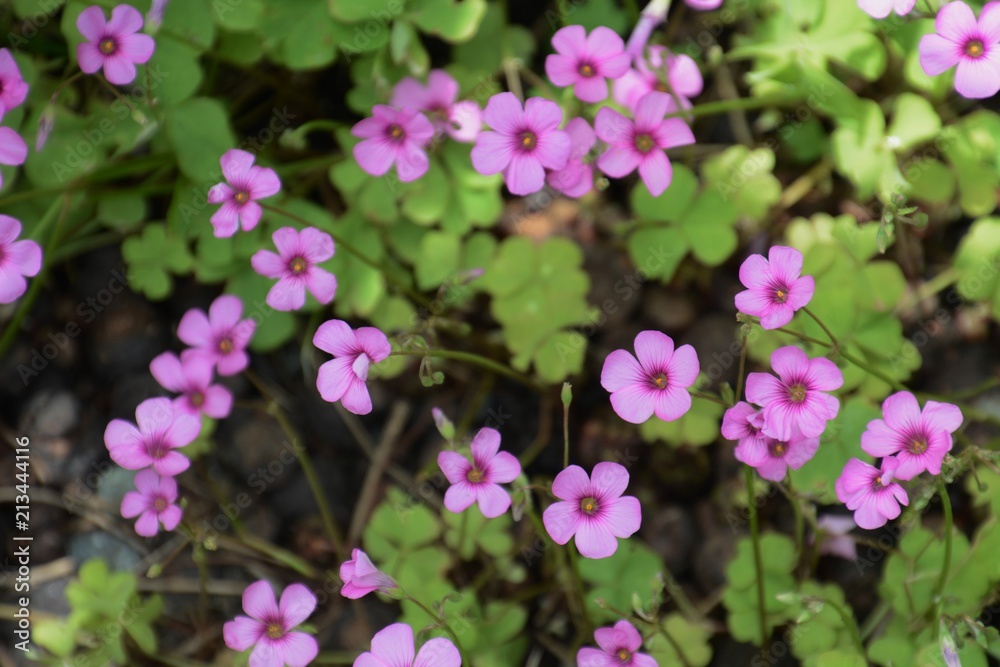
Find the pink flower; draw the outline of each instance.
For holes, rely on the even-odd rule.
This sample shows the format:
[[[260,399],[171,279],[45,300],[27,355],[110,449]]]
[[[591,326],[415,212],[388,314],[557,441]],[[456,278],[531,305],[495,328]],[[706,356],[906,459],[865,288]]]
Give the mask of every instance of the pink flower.
[[[444,504],[450,512],[460,513],[477,501],[483,515],[488,518],[495,518],[506,512],[511,503],[510,495],[498,484],[513,482],[521,472],[521,467],[517,459],[509,453],[499,451],[501,440],[499,432],[491,428],[481,428],[471,443],[472,462],[455,451],[441,451],[438,456],[438,463],[451,485],[445,495]]]
[[[23,295],[27,288],[26,277],[33,277],[39,273],[42,263],[42,250],[36,242],[27,239],[17,240],[22,230],[21,223],[16,219],[0,213],[0,304],[12,303]]]
[[[964,418],[958,406],[928,400],[922,411],[915,396],[908,392],[899,392],[887,397],[882,406],[884,419],[871,420],[861,438],[861,446],[866,453],[878,457],[895,456],[899,464],[893,475],[899,480],[909,480],[927,470],[932,476],[940,474],[943,460],[952,447],[952,435],[961,425]]]
[[[291,227],[283,227],[274,232],[272,238],[279,254],[260,249],[251,259],[251,263],[256,272],[266,277],[280,279],[267,293],[266,302],[276,310],[287,311],[299,310],[305,303],[305,293],[307,289],[321,304],[328,304],[333,300],[337,286],[335,275],[315,265],[331,258],[335,252],[334,243],[330,235],[309,226],[300,232]]]
[[[801,252],[793,248],[781,246],[772,246],[769,251],[767,260],[760,254],[751,255],[742,264],[739,272],[740,280],[747,289],[737,294],[735,298],[736,307],[743,313],[759,317],[763,329],[774,329],[786,325],[792,318],[795,311],[807,305],[813,296],[815,284],[811,276],[800,276],[804,259]]]
[[[208,192],[208,202],[214,204],[224,205],[211,216],[215,237],[224,238],[233,236],[240,227],[246,232],[255,228],[261,218],[262,210],[257,200],[272,196],[280,191],[281,183],[275,172],[271,169],[253,165],[256,156],[248,152],[237,149],[230,149],[219,159],[223,175],[227,182],[214,185]]]
[[[371,652],[362,653],[353,663],[354,667],[461,667],[461,657],[457,649],[450,640],[442,638],[433,638],[426,642],[414,657],[414,638],[412,629],[408,624],[398,623],[387,626],[373,636],[371,644]]]
[[[653,30],[661,23],[665,21],[671,0],[651,0],[642,11],[641,15],[626,44],[625,49],[631,59],[635,60],[641,58]]]
[[[255,645],[250,657],[250,667],[305,667],[318,655],[318,645],[315,638],[303,632],[297,632],[292,630],[305,621],[314,610],[317,602],[315,596],[302,584],[292,584],[285,589],[281,596],[280,603],[276,603],[273,590],[267,581],[260,580],[247,587],[243,595],[243,609],[249,616],[238,616],[232,621],[226,622],[223,627],[224,641],[229,648],[235,651],[244,651]]]
[[[719,7],[723,4],[723,0],[685,0],[685,3],[690,7],[697,10],[704,11],[717,9]]]
[[[605,99],[608,94],[607,79],[617,79],[629,69],[630,57],[625,51],[621,37],[608,27],[595,27],[588,36],[584,27],[579,25],[570,25],[559,30],[552,36],[552,44],[557,53],[548,55],[545,64],[546,73],[553,84],[559,87],[573,86],[575,95],[584,102],[595,103]]]
[[[256,322],[250,318],[241,320],[243,306],[240,298],[232,295],[224,295],[215,299],[209,309],[208,316],[201,309],[192,309],[186,312],[179,324],[177,334],[180,340],[194,349],[216,367],[219,375],[227,376],[237,374],[247,367],[249,358],[245,350],[255,330]]]
[[[479,133],[471,153],[472,166],[481,174],[503,173],[508,189],[514,195],[526,195],[541,190],[545,181],[545,169],[560,170],[565,167],[570,155],[571,143],[569,133],[558,128],[562,120],[562,110],[556,103],[537,97],[528,99],[522,109],[521,104],[512,93],[504,92],[491,97],[483,114],[485,120],[493,130]]]
[[[147,14],[146,20],[149,27],[152,31],[156,31],[162,23],[167,4],[168,4],[169,0],[152,0],[151,6]]]
[[[376,590],[382,593],[389,593],[398,588],[398,584],[388,575],[376,568],[366,553],[357,548],[352,550],[352,559],[343,563],[340,567],[339,574],[344,583],[340,593],[345,597],[351,599],[357,599]]]
[[[365,139],[354,146],[353,154],[360,167],[371,176],[383,176],[395,164],[400,182],[410,182],[417,179],[427,171],[429,164],[424,147],[434,135],[434,127],[425,116],[412,107],[397,109],[383,105],[374,105],[372,117],[363,119],[352,127],[351,134]]]
[[[27,156],[27,145],[20,135],[12,129],[7,127],[0,127],[0,164],[11,166],[23,164]],[[0,176],[0,185],[2,185],[2,176]]]
[[[379,363],[390,355],[391,346],[385,334],[376,328],[366,326],[353,331],[343,320],[330,320],[319,326],[312,341],[316,347],[333,355],[334,359],[323,363],[318,372],[317,387],[323,399],[331,403],[339,400],[348,411],[361,415],[370,413],[373,407],[366,383],[370,365]]]
[[[752,403],[763,406],[764,425],[762,430],[765,435],[785,442],[794,436],[797,427],[803,436],[810,437],[822,435],[828,420],[835,418],[839,410],[839,399],[823,392],[836,390],[843,385],[843,377],[841,372],[831,360],[823,358],[808,359],[803,351],[793,346],[786,346],[773,351],[770,363],[779,377],[764,373],[749,373],[746,383],[746,397]]]
[[[596,136],[587,122],[582,118],[577,117],[570,120],[567,124],[565,130],[570,137],[571,147],[568,161],[562,169],[549,172],[547,179],[550,186],[556,190],[570,197],[581,197],[593,188],[593,168],[583,161],[596,141]]]
[[[894,10],[898,16],[903,16],[909,13],[914,7],[916,0],[858,0],[858,4],[860,8],[874,18],[878,19],[882,19],[886,17]]]
[[[459,86],[453,77],[443,70],[435,69],[429,73],[426,86],[411,77],[404,78],[395,86],[390,105],[398,108],[411,107],[428,114],[438,136],[446,133],[454,140],[467,143],[473,142],[482,125],[482,111],[475,101],[457,101]]]
[[[643,641],[641,635],[631,623],[625,620],[620,620],[612,627],[598,628],[594,633],[595,642],[600,646],[600,650],[588,647],[581,648],[577,655],[577,667],[657,667],[658,663],[651,656],[637,652],[642,646]]]
[[[150,364],[150,373],[165,390],[181,394],[173,400],[175,408],[186,414],[198,416],[200,412],[213,419],[221,419],[230,415],[233,399],[231,392],[222,385],[212,384],[213,365],[204,355],[192,354],[192,350],[187,350],[179,357],[171,352],[165,352],[154,358]]]
[[[176,504],[178,492],[176,480],[172,477],[161,477],[151,469],[144,469],[137,473],[134,480],[137,491],[128,491],[121,502],[121,513],[124,518],[139,517],[135,525],[136,533],[147,538],[157,535],[161,522],[165,531],[173,531],[182,519],[182,510]]]
[[[637,104],[634,123],[609,107],[604,107],[599,110],[595,120],[595,129],[598,136],[608,144],[608,148],[597,160],[598,167],[608,175],[615,178],[621,178],[638,169],[640,175],[652,195],[658,196],[666,190],[672,179],[672,168],[664,149],[695,143],[693,133],[686,123],[678,118],[663,119],[671,104],[670,95],[658,92],[651,92],[644,96]]]
[[[853,457],[845,466],[835,485],[837,497],[846,504],[847,508],[855,512],[854,517],[858,526],[865,529],[874,529],[883,526],[888,520],[897,518],[900,514],[900,504],[908,505],[908,497],[905,491],[897,482],[893,481],[899,463],[894,457],[886,457],[881,460],[881,470],[859,460]]]
[[[701,73],[693,59],[686,55],[674,55],[664,46],[653,46],[648,49],[648,58],[637,57],[636,68],[628,71],[613,84],[613,97],[616,102],[626,107],[634,113],[640,100],[649,92],[660,92],[668,94],[669,100],[667,110],[671,112],[678,111],[677,100],[684,109],[691,108],[690,98],[702,93],[703,79]]]
[[[577,547],[582,556],[596,559],[611,556],[618,548],[617,538],[628,538],[639,529],[641,521],[641,509],[639,501],[634,497],[621,495],[629,483],[629,475],[624,467],[616,463],[602,462],[594,466],[592,478],[579,466],[571,465],[559,473],[553,482],[552,493],[562,500],[549,506],[543,513],[543,522],[547,532],[556,543],[564,546],[575,534]]]
[[[131,423],[120,419],[114,419],[107,426],[104,437],[106,446],[112,459],[120,466],[129,470],[137,470],[151,466],[161,477],[178,475],[189,467],[190,462],[183,454],[174,450],[188,445],[197,437],[201,429],[200,419],[177,410],[168,398],[151,398],[140,403],[136,410],[137,427]]]
[[[856,541],[849,533],[857,526],[852,517],[828,514],[819,518],[817,522],[819,533],[815,538],[819,542],[818,553],[837,556],[850,561],[856,560],[857,552]]]
[[[28,84],[23,80],[17,64],[7,48],[2,48],[0,52],[0,116],[22,104],[28,92]]]
[[[694,382],[699,372],[699,362],[694,348],[689,345],[683,345],[675,350],[673,340],[659,331],[642,331],[636,336],[634,344],[638,361],[627,350],[614,350],[604,361],[600,384],[611,393],[611,403],[616,413],[623,419],[631,423],[643,423],[653,414],[665,421],[677,420],[691,408],[691,397],[687,390]]]
[[[1000,2],[989,2],[983,8],[977,23],[972,9],[963,2],[950,2],[939,10],[935,23],[937,34],[924,35],[919,44],[920,64],[929,76],[937,76],[957,65],[955,87],[958,93],[968,98],[986,98],[995,95],[1000,89],[1000,6]]]
[[[799,469],[814,456],[820,445],[819,436],[806,437],[795,431],[787,441],[778,440],[770,437],[758,438],[744,438],[734,450],[734,456],[740,461],[755,468],[762,478],[776,482],[783,480],[786,476],[788,468]],[[763,427],[763,417],[757,414],[754,420]]]
[[[131,5],[121,4],[113,9],[110,21],[106,21],[103,10],[98,6],[90,6],[78,15],[76,27],[87,41],[77,45],[77,56],[81,71],[92,75],[103,67],[105,78],[112,84],[121,85],[129,83],[135,79],[136,73],[135,64],[147,63],[153,53],[156,44],[151,37],[137,32],[144,26],[141,13]]]

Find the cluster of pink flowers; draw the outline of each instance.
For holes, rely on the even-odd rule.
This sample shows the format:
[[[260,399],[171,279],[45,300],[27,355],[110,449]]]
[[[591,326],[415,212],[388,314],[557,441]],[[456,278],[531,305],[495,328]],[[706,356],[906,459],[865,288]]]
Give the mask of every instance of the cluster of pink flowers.
[[[582,116],[564,120],[562,107],[550,100],[535,96],[523,102],[507,91],[491,97],[481,115],[475,102],[456,102],[458,87],[450,76],[438,69],[431,73],[426,89],[412,79],[405,79],[396,86],[390,106],[375,105],[372,116],[354,125],[353,134],[364,139],[353,148],[356,161],[369,175],[382,176],[395,164],[400,181],[413,181],[428,171],[427,145],[446,131],[453,139],[475,143],[471,153],[472,166],[482,175],[501,174],[511,194],[529,195],[548,185],[567,196],[581,197],[595,185],[591,154],[598,137],[605,148],[596,159],[596,166],[609,177],[622,178],[637,170],[652,194],[660,195],[671,182],[671,166],[664,150],[693,143],[694,137],[684,120],[665,116],[690,105],[688,98],[701,92],[703,78],[691,58],[671,55],[664,47],[650,47],[648,58],[642,51],[655,21],[627,51],[621,37],[607,27],[597,27],[588,34],[582,26],[572,25],[558,30],[551,40],[555,52],[546,57],[546,73],[555,86],[572,88],[578,100],[593,104],[606,100],[612,82],[615,100],[634,114],[632,120],[608,107],[599,108],[592,127]],[[422,112],[437,114],[433,125]],[[491,129],[479,131],[484,122]]]
[[[42,255],[40,246],[34,241],[26,239],[19,240],[22,229],[20,221],[12,217],[0,214],[0,304],[12,303],[21,297],[27,289],[26,279],[37,275],[41,269]],[[19,67],[8,49],[2,48],[0,52],[0,123],[5,114],[23,103],[28,93],[28,86],[21,76]],[[27,145],[21,136],[14,130],[8,127],[0,127],[0,164],[13,166],[23,164],[27,156]]]
[[[243,306],[238,296],[219,296],[211,305],[208,314],[198,309],[189,310],[182,318],[178,328],[178,337],[191,347],[179,354],[164,352],[152,360],[149,371],[164,389],[179,394],[175,399],[151,398],[140,403],[136,410],[136,423],[114,418],[107,426],[104,437],[106,446],[113,461],[127,470],[140,470],[135,479],[136,491],[125,494],[120,511],[125,518],[138,517],[135,528],[138,534],[149,538],[158,534],[160,523],[167,532],[176,528],[183,514],[177,505],[178,487],[173,477],[187,470],[191,462],[178,450],[190,444],[201,431],[200,415],[218,419],[229,416],[233,400],[228,388],[213,383],[213,374],[233,375],[247,367],[248,357],[245,350],[257,324],[251,319],[241,319]]]

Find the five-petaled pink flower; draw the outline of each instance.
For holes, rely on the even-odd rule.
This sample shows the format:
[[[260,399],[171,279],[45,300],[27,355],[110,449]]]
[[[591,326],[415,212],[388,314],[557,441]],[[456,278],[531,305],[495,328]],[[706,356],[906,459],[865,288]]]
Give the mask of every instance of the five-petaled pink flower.
[[[0,164],[11,166],[23,164],[27,156],[27,145],[23,138],[15,131],[8,127],[0,127]],[[0,186],[3,183],[1,175],[0,177]]]
[[[23,80],[17,64],[7,48],[1,48],[0,53],[0,116],[22,104],[28,92],[28,84]]]
[[[460,513],[476,502],[484,517],[495,518],[506,512],[511,503],[510,495],[498,484],[513,482],[521,472],[521,465],[511,453],[499,451],[501,436],[497,430],[490,428],[481,428],[471,443],[472,462],[455,451],[441,451],[438,456],[438,464],[451,485],[445,495],[444,504],[450,512]]]
[[[583,161],[596,141],[596,135],[584,118],[577,117],[570,120],[567,124],[565,130],[570,137],[571,147],[568,161],[562,169],[549,172],[547,178],[549,185],[558,191],[570,197],[581,197],[592,189],[594,181],[592,166]]]
[[[867,529],[874,529],[883,526],[888,520],[897,518],[900,514],[900,504],[908,506],[908,495],[900,484],[893,480],[900,463],[893,457],[884,457],[881,462],[881,470],[853,457],[845,466],[835,485],[836,494],[839,500],[846,504],[847,508],[855,512],[854,517],[858,526]]]
[[[493,130],[479,133],[471,153],[472,166],[481,174],[503,173],[508,189],[514,195],[528,195],[541,189],[545,182],[545,169],[560,170],[565,167],[570,155],[571,143],[568,133],[558,128],[562,120],[562,110],[556,103],[539,97],[528,98],[522,110],[521,102],[510,91],[491,96],[483,115],[486,122]]]
[[[769,251],[767,260],[760,254],[752,254],[741,265],[739,273],[740,280],[747,289],[737,294],[735,298],[736,307],[743,313],[759,317],[763,329],[774,329],[786,325],[792,318],[795,311],[807,305],[813,296],[815,284],[812,276],[801,276],[803,257],[801,252],[793,248],[782,246],[772,246]]]
[[[450,640],[442,638],[433,638],[426,642],[415,655],[413,630],[408,624],[397,623],[388,626],[374,635],[371,644],[371,651],[363,653],[353,663],[354,667],[461,667],[461,657],[457,649]]]
[[[909,13],[914,7],[916,0],[858,0],[858,4],[860,8],[874,18],[878,19],[882,19],[886,17],[893,11],[899,16],[903,16]]]
[[[190,466],[189,459],[176,450],[189,444],[197,437],[201,429],[200,418],[185,413],[175,408],[171,400],[166,398],[151,398],[140,403],[136,410],[136,425],[121,419],[114,419],[107,426],[104,437],[105,443],[112,459],[121,467],[130,470],[137,470],[151,466],[161,477],[178,475]]]
[[[343,320],[331,320],[320,325],[313,338],[313,344],[320,349],[333,355],[333,359],[322,364],[318,372],[317,387],[323,399],[332,403],[339,400],[348,411],[361,415],[370,413],[372,409],[371,399],[366,384],[370,365],[379,363],[390,355],[391,346],[385,334],[375,327],[362,327],[354,331]]]
[[[933,475],[939,475],[944,457],[952,448],[952,435],[962,424],[963,418],[960,408],[951,404],[928,401],[922,411],[915,396],[908,392],[898,392],[886,398],[882,406],[884,419],[871,420],[861,438],[861,448],[869,454],[878,457],[895,456],[900,464],[893,474],[898,480],[909,480],[925,471]]]
[[[315,265],[333,257],[335,250],[331,236],[312,227],[305,228],[300,232],[292,227],[283,227],[274,232],[272,239],[279,253],[261,249],[252,256],[251,263],[256,272],[268,278],[278,278],[278,282],[268,291],[266,302],[276,310],[285,311],[299,310],[305,303],[305,293],[307,289],[321,304],[328,304],[333,300],[337,286],[335,275]]]
[[[26,277],[33,277],[39,273],[42,263],[42,254],[40,246],[34,241],[27,239],[17,240],[22,230],[20,222],[16,219],[0,213],[0,304],[12,303],[23,295],[27,288]]]
[[[595,129],[598,136],[608,144],[608,149],[597,159],[597,166],[610,177],[619,178],[626,176],[637,169],[651,194],[658,196],[666,190],[672,179],[672,165],[663,150],[694,143],[694,136],[689,126],[679,118],[664,118],[672,102],[669,95],[655,91],[645,95],[637,104],[634,122],[608,107],[601,108],[595,119]]]
[[[172,477],[161,477],[152,469],[144,469],[137,473],[134,480],[137,491],[130,491],[125,494],[121,504],[121,513],[124,518],[139,517],[135,525],[136,534],[146,537],[153,537],[158,533],[160,523],[167,532],[174,530],[182,518],[182,510],[176,504],[178,489],[176,480]]]
[[[389,593],[398,588],[398,584],[388,575],[376,568],[366,553],[359,549],[353,549],[351,560],[342,563],[339,570],[339,576],[345,582],[340,593],[345,597],[351,599],[357,599],[374,591]]]
[[[221,238],[233,236],[240,227],[246,232],[255,228],[261,218],[262,210],[257,200],[272,196],[280,191],[281,183],[274,170],[254,165],[255,157],[252,153],[237,149],[230,149],[219,159],[223,175],[227,182],[215,184],[208,192],[208,202],[214,204],[224,204],[211,216],[215,236]]]
[[[181,394],[174,399],[174,406],[184,413],[197,416],[200,412],[213,419],[221,419],[227,417],[231,410],[233,399],[231,392],[224,386],[212,383],[213,377],[213,364],[203,355],[193,354],[191,350],[187,350],[179,357],[172,352],[163,352],[150,362],[150,373],[165,390]]]
[[[786,346],[773,351],[771,358],[771,364],[778,377],[765,373],[749,373],[746,382],[746,396],[750,402],[763,407],[764,424],[762,430],[765,435],[786,442],[793,437],[797,429],[806,437],[820,436],[824,430],[827,421],[835,418],[839,410],[839,399],[826,393],[841,388],[844,376],[833,362],[823,357],[811,359],[798,347]]]
[[[473,142],[482,125],[482,112],[475,100],[457,101],[459,88],[455,79],[444,70],[436,69],[429,73],[426,86],[412,77],[403,78],[394,88],[390,105],[398,108],[411,107],[427,114],[438,135],[446,133],[454,140],[467,143]]]
[[[955,87],[958,93],[968,98],[986,98],[995,95],[1000,89],[1000,11],[1000,2],[989,2],[982,9],[978,22],[971,8],[963,2],[958,1],[947,4],[939,10],[935,22],[936,34],[924,35],[919,44],[919,62],[929,76],[939,75],[957,65],[955,80]]]
[[[249,318],[241,320],[243,305],[238,296],[224,295],[215,299],[209,309],[208,316],[201,309],[192,309],[186,312],[179,324],[177,334],[180,340],[194,349],[197,354],[204,357],[217,368],[219,375],[227,376],[237,374],[247,367],[249,358],[245,350],[256,328],[256,322]]]
[[[694,384],[700,369],[696,352],[691,345],[683,345],[675,350],[673,339],[659,331],[643,331],[636,336],[634,344],[638,360],[626,350],[616,350],[609,354],[604,363],[601,376],[601,385],[611,393],[611,403],[616,413],[623,419],[632,423],[643,423],[655,413],[657,417],[665,421],[677,420],[691,408],[691,397],[687,388]]]
[[[620,620],[612,627],[599,628],[594,631],[594,638],[600,649],[588,647],[581,648],[577,655],[577,667],[657,667],[657,661],[649,655],[638,652],[643,642],[641,635],[631,623],[625,620]]]
[[[580,554],[589,558],[605,558],[615,553],[618,547],[618,538],[628,538],[639,529],[641,521],[641,507],[637,498],[630,496],[622,496],[629,482],[629,474],[624,467],[616,463],[602,462],[595,466],[591,477],[579,466],[571,465],[558,474],[552,483],[552,493],[561,501],[552,504],[543,512],[543,523],[550,537],[558,544],[565,545],[573,535]]]
[[[88,40],[77,45],[77,56],[81,71],[91,75],[103,67],[105,78],[112,84],[121,85],[129,83],[136,77],[135,64],[146,63],[153,54],[155,43],[152,37],[138,32],[143,27],[143,18],[138,10],[128,4],[120,4],[113,9],[111,19],[106,21],[103,9],[98,6],[87,7],[77,18],[77,29]]]
[[[588,36],[582,25],[571,25],[558,30],[552,37],[552,44],[557,53],[548,55],[545,62],[546,74],[555,86],[564,87],[572,85],[576,97],[585,102],[595,103],[605,99],[608,94],[607,79],[618,79],[629,69],[630,60],[620,36],[609,28],[603,26],[595,27]]]
[[[384,105],[375,105],[372,110],[373,116],[360,121],[352,127],[351,134],[364,139],[353,147],[353,154],[360,167],[371,176],[383,176],[395,164],[399,181],[408,182],[418,179],[427,171],[429,164],[424,147],[434,135],[435,129],[431,122],[413,107],[397,109]]]
[[[244,651],[254,646],[249,663],[252,667],[305,667],[318,655],[318,643],[311,635],[293,629],[305,621],[314,610],[317,602],[315,596],[302,584],[291,584],[282,593],[280,603],[276,603],[273,590],[267,581],[260,580],[247,587],[243,595],[243,609],[249,616],[238,616],[232,621],[226,622],[223,627],[224,641],[229,648],[236,651]]]
[[[702,93],[703,79],[701,73],[693,59],[686,55],[674,55],[664,46],[653,46],[648,49],[648,57],[636,59],[636,68],[628,71],[613,84],[613,99],[634,113],[640,100],[647,94],[655,91],[667,94],[669,98],[668,111],[678,111],[677,102],[684,109],[691,107],[690,98]]]

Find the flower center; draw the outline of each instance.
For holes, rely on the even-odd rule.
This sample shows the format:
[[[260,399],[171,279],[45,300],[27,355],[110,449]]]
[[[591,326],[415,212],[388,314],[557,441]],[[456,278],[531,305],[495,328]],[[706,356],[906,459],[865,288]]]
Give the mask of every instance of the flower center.
[[[157,498],[154,503],[154,508],[157,513],[162,512],[166,509],[168,505],[167,501],[163,498]]]
[[[283,628],[281,624],[274,622],[269,624],[268,623],[266,634],[271,639],[277,639],[281,638],[284,634]]]
[[[974,39],[967,42],[964,49],[965,54],[972,58],[979,58],[983,56],[985,51],[983,41],[976,39]]]
[[[526,131],[521,133],[520,140],[522,148],[530,150],[534,148],[537,144],[537,138],[536,134],[530,131]]]
[[[618,660],[622,663],[628,663],[631,657],[631,653],[625,648],[618,649],[617,656]]]
[[[228,354],[234,350],[234,343],[230,337],[224,337],[219,341],[218,346],[219,350],[224,354]]]
[[[250,199],[250,194],[246,191],[240,191],[235,194],[235,199],[237,203],[242,204],[246,204]]]
[[[804,401],[806,396],[806,389],[800,382],[788,388],[788,395],[790,400],[796,403],[800,403]]]
[[[788,297],[789,291],[787,287],[783,285],[776,287],[774,293],[774,298],[777,303],[782,304],[786,302]]]
[[[300,257],[296,257],[290,262],[289,267],[292,272],[296,274],[300,274],[307,268],[307,264],[304,258]]]
[[[653,86],[653,90],[660,92],[666,93],[670,93],[671,91],[667,85],[663,81],[659,81]]]
[[[647,153],[655,147],[655,143],[652,137],[648,134],[640,134],[635,137],[634,143],[637,150],[643,153]]]
[[[189,399],[192,405],[196,407],[203,406],[205,398],[203,392],[197,391],[191,394]]]
[[[926,438],[919,436],[913,439],[910,443],[909,450],[910,453],[916,455],[921,455],[927,451],[928,445]]]
[[[597,511],[598,507],[596,499],[592,497],[586,497],[581,500],[580,505],[581,510],[588,515],[593,515]]]
[[[402,126],[394,123],[390,125],[387,129],[387,134],[390,139],[397,142],[401,142],[404,138],[405,134],[404,130]]]
[[[467,478],[469,482],[475,483],[479,483],[483,481],[484,476],[483,472],[473,467],[467,474]]]
[[[665,389],[667,385],[667,377],[665,372],[661,372],[652,378],[651,377],[651,382],[654,388],[661,389]]]
[[[165,457],[170,448],[165,445],[160,437],[157,437],[147,445],[147,452],[150,458],[159,460]]]
[[[769,448],[770,452],[774,457],[779,458],[783,457],[787,450],[787,443],[778,441],[774,441],[769,444]]]
[[[99,50],[102,54],[107,55],[112,55],[117,49],[116,43],[113,39],[107,38],[100,41],[98,45]]]
[[[578,71],[581,76],[588,78],[592,77],[597,73],[594,67],[588,63],[584,63],[579,66]]]

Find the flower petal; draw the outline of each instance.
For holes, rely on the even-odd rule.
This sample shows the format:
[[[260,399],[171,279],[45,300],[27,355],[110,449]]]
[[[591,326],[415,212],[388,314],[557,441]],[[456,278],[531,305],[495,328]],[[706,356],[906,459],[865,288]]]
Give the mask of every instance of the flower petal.
[[[580,523],[576,531],[575,542],[578,550],[584,557],[596,559],[605,558],[614,554],[618,547],[618,541],[607,526],[600,521],[584,519]]]
[[[371,644],[372,653],[380,659],[387,667],[406,666],[411,665],[414,659],[414,641],[412,628],[408,624],[396,623],[388,626],[374,635]]]
[[[577,531],[580,520],[579,501],[562,501],[551,504],[543,513],[543,523],[549,536],[558,544],[565,545]]]
[[[356,354],[359,348],[355,333],[344,320],[329,320],[319,326],[313,338],[313,344],[319,349],[338,357],[351,356]]]
[[[266,631],[265,625],[259,621],[243,616],[237,616],[234,620],[224,624],[223,633],[226,646],[235,651],[245,651],[255,644]]]
[[[413,663],[413,667],[461,667],[461,657],[457,649],[450,640],[443,638],[432,638],[422,646]]]
[[[259,580],[248,586],[245,590],[242,597],[243,609],[250,617],[259,620],[268,620],[278,615],[279,609],[270,583],[265,580]]]
[[[511,502],[510,496],[503,488],[496,484],[490,483],[481,483],[477,485],[477,497],[479,508],[485,518],[495,518],[501,516],[509,509]]]
[[[317,602],[315,595],[303,585],[296,583],[288,586],[282,594],[279,605],[279,610],[283,619],[286,630],[296,627],[307,619],[315,609]]]
[[[636,385],[630,385],[612,393],[610,398],[613,409],[623,420],[635,424],[645,423],[654,412],[655,401],[653,392],[648,388]]]
[[[293,632],[286,635],[282,638],[282,643],[284,650],[284,654],[283,658],[288,667],[305,667],[313,661],[318,654],[318,644],[315,638],[308,634],[301,632]]]

